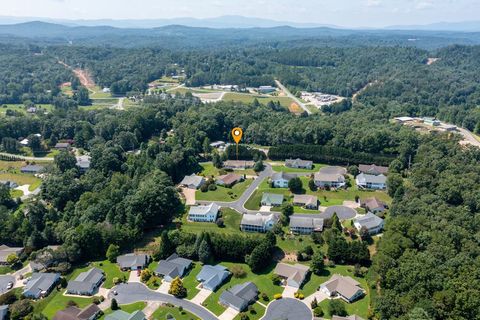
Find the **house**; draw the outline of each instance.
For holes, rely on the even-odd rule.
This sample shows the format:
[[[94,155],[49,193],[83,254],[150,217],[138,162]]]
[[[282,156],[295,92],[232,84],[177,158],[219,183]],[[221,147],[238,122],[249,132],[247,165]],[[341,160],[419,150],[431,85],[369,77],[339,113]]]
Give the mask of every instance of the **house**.
[[[356,178],[356,183],[359,188],[370,189],[381,190],[386,189],[387,185],[386,184],[387,178],[383,174],[376,176],[377,175],[372,175],[361,173]]]
[[[261,205],[264,206],[280,206],[283,204],[284,196],[283,194],[263,193],[261,201]]]
[[[266,94],[271,93],[276,91],[276,88],[271,86],[260,86],[257,90],[257,92],[264,94]]]
[[[242,181],[244,180],[243,176],[232,173],[228,173],[230,174],[219,176],[216,180],[216,184],[219,185],[227,187],[231,187],[237,183]]]
[[[291,287],[300,288],[305,280],[305,279],[309,272],[309,267],[304,265],[298,264],[292,265],[284,263],[278,263],[274,271],[275,274],[286,280],[286,285]]]
[[[53,320],[92,320],[97,319],[101,312],[101,309],[97,305],[92,303],[83,309],[79,309],[79,308],[75,306],[71,306],[59,311],[54,315]]]
[[[192,264],[192,260],[187,259],[180,257],[175,253],[169,257],[165,260],[160,260],[156,269],[155,268],[155,273],[159,276],[163,276],[164,281],[170,282],[177,277],[183,277],[190,268],[191,264]]]
[[[60,273],[32,273],[32,274],[25,287],[24,288],[23,295],[28,298],[34,299],[38,299],[47,296],[57,283],[60,279]]]
[[[190,209],[188,215],[188,220],[196,222],[215,222],[217,219],[219,208],[217,204],[212,202],[210,205],[204,205],[194,206],[190,207]]]
[[[327,173],[319,172],[314,174],[314,182],[317,187],[322,188],[327,188],[325,187],[334,188],[341,188],[345,186],[346,184],[344,175],[337,173]]]
[[[16,182],[12,181],[4,180],[0,180],[0,184],[2,184],[8,188],[9,189],[14,189],[18,187],[18,184]]]
[[[66,151],[70,150],[71,144],[67,142],[58,142],[54,147],[54,149],[58,150],[62,150]]]
[[[89,170],[91,163],[91,157],[86,155],[82,155],[84,156],[80,156],[76,157],[76,165],[79,169],[80,172],[83,173],[87,172]]]
[[[338,274],[334,274],[327,282],[323,283],[320,287],[320,291],[321,291],[331,297],[337,297],[337,296],[350,303],[363,296],[364,290],[360,287],[360,283],[348,276],[343,276]]]
[[[435,118],[429,117],[424,117],[423,120],[424,124],[430,125],[433,126],[440,126],[441,124],[441,122]]]
[[[365,215],[361,217],[355,218],[353,221],[355,227],[359,232],[362,228],[366,228],[369,233],[370,234],[374,234],[378,233],[383,229],[384,225],[384,220],[381,218],[370,212]]]
[[[251,168],[253,168],[255,164],[253,161],[237,160],[228,160],[223,163],[223,168],[227,169],[236,170],[243,170]]]
[[[369,165],[361,164],[360,164],[358,168],[361,173],[363,173],[373,175],[379,175],[383,174],[384,175],[388,174],[388,167],[382,166],[378,166],[374,164]]]
[[[213,149],[214,148],[218,149],[223,148],[227,145],[226,144],[224,141],[217,141],[210,143],[210,145]]]
[[[271,178],[272,184],[273,187],[278,188],[288,188],[288,184],[290,180],[296,177],[296,175],[283,172],[277,172],[273,174]]]
[[[97,290],[105,279],[105,276],[103,270],[96,268],[92,268],[85,272],[80,273],[74,280],[68,283],[66,292],[67,294],[78,295],[92,296]]]
[[[211,266],[213,265],[204,265],[200,272],[196,277],[197,281],[201,282],[202,288],[212,291],[214,291],[229,277],[230,273],[226,267],[219,265]]]
[[[104,87],[102,90],[103,93],[110,93],[111,91],[111,89],[107,87]]]
[[[242,219],[240,225],[241,230],[245,232],[265,232],[270,231],[279,220],[279,216],[278,213],[272,213],[266,214],[258,213],[256,214],[243,214]]]
[[[193,174],[189,176],[185,176],[183,180],[180,183],[181,186],[186,187],[192,189],[198,189],[205,183],[205,179],[203,177]]]
[[[0,245],[0,265],[7,265],[7,259],[9,255],[14,254],[18,257],[23,252],[24,248],[22,247],[10,247],[6,245]]]
[[[308,215],[293,214],[295,215],[290,216],[290,221],[289,225],[291,233],[300,234],[310,234],[314,232],[319,232],[323,231],[324,219],[317,215],[306,214]]]
[[[374,213],[384,212],[386,208],[386,204],[375,197],[371,197],[373,198],[368,198],[361,201],[361,207],[365,208],[368,213],[368,211]]]
[[[307,209],[315,210],[318,209],[318,198],[317,196],[309,195],[299,195],[295,194],[293,200],[293,205],[295,206],[299,206],[303,207]]]
[[[312,161],[304,160],[303,160],[299,158],[295,159],[289,159],[285,160],[285,165],[286,167],[302,169],[306,169],[311,170],[313,167],[313,163]]]
[[[246,282],[235,286],[230,289],[225,290],[221,295],[219,299],[219,303],[227,307],[233,308],[235,310],[241,312],[247,308],[249,304],[253,303],[257,299],[258,293],[258,288],[254,283],[250,282]]]
[[[394,120],[398,123],[403,124],[407,122],[411,122],[414,121],[414,118],[406,116],[403,116],[399,117],[395,117]]]
[[[44,169],[44,167],[39,165],[26,165],[20,169],[21,173],[32,174],[37,174],[43,171]]]
[[[357,315],[352,315],[344,317],[333,315],[332,318],[332,320],[365,320]]]
[[[141,311],[136,311],[130,314],[126,312],[121,310],[117,310],[111,314],[105,316],[105,320],[145,320],[147,319],[145,314]]]
[[[145,254],[141,254],[129,253],[131,254],[127,254],[117,257],[117,264],[119,265],[120,269],[124,271],[127,270],[139,270],[143,269],[148,265],[149,261],[149,256]]]
[[[5,320],[7,319],[8,309],[8,305],[0,305],[0,320]]]
[[[28,146],[29,144],[29,139],[25,138],[26,139],[22,139],[19,143],[23,146]]]

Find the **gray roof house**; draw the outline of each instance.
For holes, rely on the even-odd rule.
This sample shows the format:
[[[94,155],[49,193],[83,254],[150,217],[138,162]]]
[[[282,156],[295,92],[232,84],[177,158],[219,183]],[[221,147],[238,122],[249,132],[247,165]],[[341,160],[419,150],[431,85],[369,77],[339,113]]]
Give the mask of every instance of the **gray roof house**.
[[[24,288],[23,295],[28,298],[34,299],[38,299],[44,297],[48,295],[60,278],[60,274],[56,273],[32,273],[32,274],[25,287]]]
[[[243,214],[242,219],[240,225],[241,230],[245,232],[266,232],[272,229],[275,224],[279,221],[279,213],[270,213],[264,214],[260,213],[254,214]]]
[[[121,310],[118,310],[112,313],[113,314],[106,315],[105,320],[145,320],[146,318],[145,314],[141,311],[136,311],[130,314],[126,312]]]
[[[284,196],[283,194],[263,193],[261,201],[261,205],[264,206],[281,206],[283,202],[284,198]]]
[[[66,142],[58,142],[54,147],[55,149],[62,150],[69,150],[71,146],[70,143]]]
[[[293,200],[293,204],[296,206],[300,206],[305,207],[305,208],[314,210],[318,209],[318,198],[317,196],[309,195],[299,195],[295,194]]]
[[[23,251],[25,249],[22,247],[10,247],[6,245],[0,245],[0,265],[6,265],[7,263],[7,259],[9,255],[14,254],[18,257]]]
[[[4,320],[7,319],[8,309],[8,305],[1,305],[0,308],[0,320]]]
[[[344,317],[333,315],[332,318],[332,320],[364,320],[364,319],[357,315],[352,315]]]
[[[219,207],[216,203],[212,202],[210,205],[206,205],[194,206],[190,207],[188,215],[188,220],[196,222],[215,222],[217,218],[219,209]]]
[[[240,170],[244,170],[249,168],[253,168],[255,163],[253,161],[237,160],[226,160],[228,161],[224,161],[223,166],[225,169]]]
[[[381,212],[385,211],[386,207],[386,204],[375,197],[371,197],[373,198],[368,198],[361,201],[361,207],[365,208],[368,211],[375,213]]]
[[[286,285],[297,288],[300,288],[305,280],[305,279],[309,272],[309,267],[304,265],[298,264],[292,265],[284,263],[278,263],[274,271],[275,274],[286,280]]]
[[[321,291],[331,297],[339,296],[340,297],[347,302],[351,303],[360,297],[364,295],[364,290],[360,287],[360,283],[348,276],[342,276],[338,274],[334,274],[327,282],[323,283],[320,287],[320,291]]]
[[[319,232],[323,231],[324,219],[319,215],[313,215],[309,214],[305,215],[297,214],[293,214],[295,215],[290,216],[290,221],[289,225],[291,233],[302,234],[310,234],[313,232]]]
[[[271,179],[273,187],[278,188],[287,188],[290,180],[296,177],[296,175],[294,174],[286,173],[282,171],[283,172],[277,172],[272,175]]]
[[[86,155],[82,155],[84,156],[80,156],[76,157],[76,166],[79,168],[80,172],[85,172],[89,170],[91,163],[91,157]]]
[[[180,257],[175,253],[169,257],[165,260],[160,260],[155,272],[158,275],[163,276],[164,280],[170,282],[177,277],[183,277],[192,264],[192,260],[187,259]]]
[[[258,288],[254,283],[250,282],[246,282],[235,286],[230,289],[224,291],[221,295],[219,299],[219,303],[227,307],[230,307],[240,312],[246,309],[248,306],[250,304],[256,300],[258,295]]]
[[[66,308],[66,309],[58,311],[53,318],[53,320],[93,320],[97,318],[101,312],[101,309],[97,305],[93,303],[83,309],[79,309],[78,307],[72,306]]]
[[[219,265],[211,266],[213,265],[204,265],[200,272],[196,277],[197,281],[201,282],[203,288],[212,291],[214,291],[229,277],[230,273],[226,267]]]
[[[374,164],[370,165],[360,164],[358,168],[361,173],[369,174],[374,175],[378,175],[382,174],[384,175],[388,173],[388,167],[380,166],[378,166]]]
[[[345,186],[345,178],[343,174],[337,173],[330,173],[318,172],[314,174],[314,181],[316,186],[320,188],[330,187],[333,188],[340,188]]]
[[[191,189],[198,189],[205,183],[205,179],[203,177],[193,174],[189,176],[185,176],[183,180],[180,183],[180,185]]]
[[[36,174],[42,172],[44,169],[44,167],[39,165],[26,165],[20,169],[21,173],[34,174]]]
[[[359,232],[362,228],[366,228],[367,230],[370,234],[374,234],[378,233],[383,229],[384,225],[384,220],[381,218],[370,212],[362,216],[354,219],[353,222],[355,227]]]
[[[356,183],[359,188],[370,189],[377,189],[379,190],[386,189],[387,185],[386,184],[387,178],[383,174],[377,175],[373,175],[361,173],[361,174],[357,175],[356,179]]]
[[[137,270],[142,269],[146,267],[149,261],[149,256],[145,254],[139,254],[129,253],[131,254],[127,254],[117,257],[117,262],[121,269],[124,270]]]
[[[313,162],[308,160],[303,160],[299,158],[295,159],[289,159],[285,160],[285,166],[288,167],[292,168],[309,169],[309,170],[312,169],[313,165]]]
[[[105,278],[103,270],[96,268],[92,268],[85,272],[80,273],[74,280],[68,283],[66,293],[76,295],[81,295],[92,296],[100,286],[102,282],[103,282]]]

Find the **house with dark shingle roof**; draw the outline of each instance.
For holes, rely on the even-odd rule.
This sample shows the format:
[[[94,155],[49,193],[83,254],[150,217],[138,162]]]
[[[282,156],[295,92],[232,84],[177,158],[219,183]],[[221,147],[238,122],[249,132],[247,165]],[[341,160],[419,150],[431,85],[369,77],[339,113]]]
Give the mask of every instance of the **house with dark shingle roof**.
[[[327,282],[323,283],[320,287],[320,291],[326,294],[330,297],[335,297],[337,296],[350,303],[354,301],[364,295],[364,290],[360,287],[360,283],[348,276],[343,276],[338,274],[334,274]]]
[[[54,147],[54,149],[60,150],[64,150],[66,151],[70,150],[71,144],[67,142],[58,142]]]
[[[230,289],[225,290],[221,295],[219,299],[219,303],[227,307],[230,307],[237,311],[241,312],[247,308],[249,304],[253,303],[257,299],[258,293],[258,288],[254,283],[250,282],[246,282],[235,286]]]
[[[189,176],[185,176],[183,180],[180,182],[180,186],[186,187],[190,189],[198,189],[205,183],[205,179],[203,177],[193,174]]]
[[[299,195],[295,194],[293,200],[293,205],[295,206],[299,206],[303,207],[307,209],[315,210],[318,209],[318,198],[317,196],[309,195]]]
[[[139,270],[143,269],[148,265],[149,261],[149,256],[145,254],[141,254],[129,253],[131,254],[127,254],[117,257],[117,263],[123,271],[124,270]]]
[[[370,165],[360,164],[358,168],[361,173],[375,175],[379,175],[383,174],[384,175],[388,173],[388,167],[380,166],[373,164]]]
[[[353,223],[356,229],[359,231],[363,228],[365,228],[369,233],[370,234],[375,234],[381,232],[384,226],[384,220],[381,218],[370,212],[362,216],[358,217],[353,220]]]
[[[23,295],[28,298],[34,299],[38,299],[47,296],[51,291],[60,279],[60,274],[56,273],[33,273],[24,288]]]
[[[264,206],[280,206],[283,204],[284,196],[283,194],[265,193],[263,193],[261,201],[261,205]]]
[[[214,291],[229,277],[230,273],[226,267],[219,265],[211,266],[213,265],[204,265],[200,272],[196,277],[197,281],[201,282],[202,288],[212,291]]]
[[[101,312],[100,308],[96,305],[92,303],[84,309],[80,309],[74,306],[67,307],[66,309],[58,311],[53,318],[53,320],[93,320],[97,318]]]
[[[24,166],[20,169],[21,173],[32,174],[36,174],[42,172],[44,169],[44,167],[39,165],[28,165]]]
[[[313,162],[308,160],[303,160],[299,158],[295,159],[289,159],[285,160],[285,165],[286,167],[302,169],[306,169],[311,170],[313,166]]]
[[[174,253],[169,257],[165,260],[160,260],[156,269],[155,268],[155,273],[160,276],[163,276],[164,281],[170,282],[177,277],[183,277],[191,266],[193,260],[183,258]]]
[[[361,173],[362,174],[357,175],[356,179],[356,183],[359,188],[381,190],[386,189],[387,186],[386,181],[387,183],[387,178],[383,174],[377,175],[373,175]]]
[[[83,295],[90,296],[94,295],[97,290],[105,279],[105,276],[103,270],[97,268],[93,268],[85,272],[80,273],[74,280],[69,282],[67,286],[66,293],[74,295]]]
[[[319,215],[313,215],[309,214],[303,215],[299,214],[295,214],[290,216],[290,220],[289,227],[291,232],[295,234],[310,234],[314,232],[319,232],[323,231],[324,219]]]
[[[346,185],[346,181],[344,175],[339,173],[330,173],[318,172],[314,174],[314,182],[317,187],[322,188],[328,188],[326,187],[335,188],[341,188],[345,186]]]
[[[227,187],[231,187],[237,183],[243,181],[243,176],[236,174],[232,173],[228,173],[230,174],[219,176],[216,180],[216,184],[219,185]]]
[[[122,310],[118,310],[112,313],[113,314],[106,315],[105,320],[145,320],[146,318],[145,314],[141,311],[136,311],[130,314]]]
[[[375,197],[371,197],[373,198],[368,198],[361,201],[361,207],[365,208],[368,211],[373,213],[384,212],[386,208],[386,204]]]
[[[286,285],[297,288],[300,288],[304,282],[309,272],[309,267],[304,265],[298,264],[292,265],[284,263],[278,263],[274,271],[274,273],[286,280]]]
[[[296,175],[294,174],[286,173],[282,171],[283,172],[277,172],[273,174],[271,178],[272,186],[275,188],[288,188],[288,184],[290,180],[296,177]]]

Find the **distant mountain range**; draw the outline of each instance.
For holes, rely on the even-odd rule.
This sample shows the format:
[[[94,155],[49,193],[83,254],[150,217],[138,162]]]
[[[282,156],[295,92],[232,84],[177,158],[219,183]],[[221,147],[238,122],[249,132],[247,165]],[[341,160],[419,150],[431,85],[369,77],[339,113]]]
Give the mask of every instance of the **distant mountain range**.
[[[327,27],[337,29],[347,29],[346,27],[317,23],[303,23],[287,21],[279,21],[260,18],[231,15],[212,18],[200,19],[188,17],[165,19],[142,19],[120,20],[107,19],[93,20],[71,20],[31,17],[22,17],[0,16],[0,25],[15,24],[36,21],[46,22],[68,26],[107,26],[119,28],[142,28],[147,29],[172,25],[178,25],[201,28],[270,28],[282,26],[288,26],[298,28],[312,28]],[[351,29],[375,29],[398,30],[417,30],[440,31],[473,32],[480,32],[480,21],[467,21],[463,22],[443,22],[421,25],[397,25],[384,28],[348,28]]]

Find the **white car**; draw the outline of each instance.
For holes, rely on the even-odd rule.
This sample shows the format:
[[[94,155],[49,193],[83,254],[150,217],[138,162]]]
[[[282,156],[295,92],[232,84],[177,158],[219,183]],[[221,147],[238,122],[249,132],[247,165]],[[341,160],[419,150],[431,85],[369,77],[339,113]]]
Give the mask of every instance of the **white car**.
[[[7,287],[7,290],[9,290],[13,288],[13,282],[10,281],[7,285],[6,289]]]

